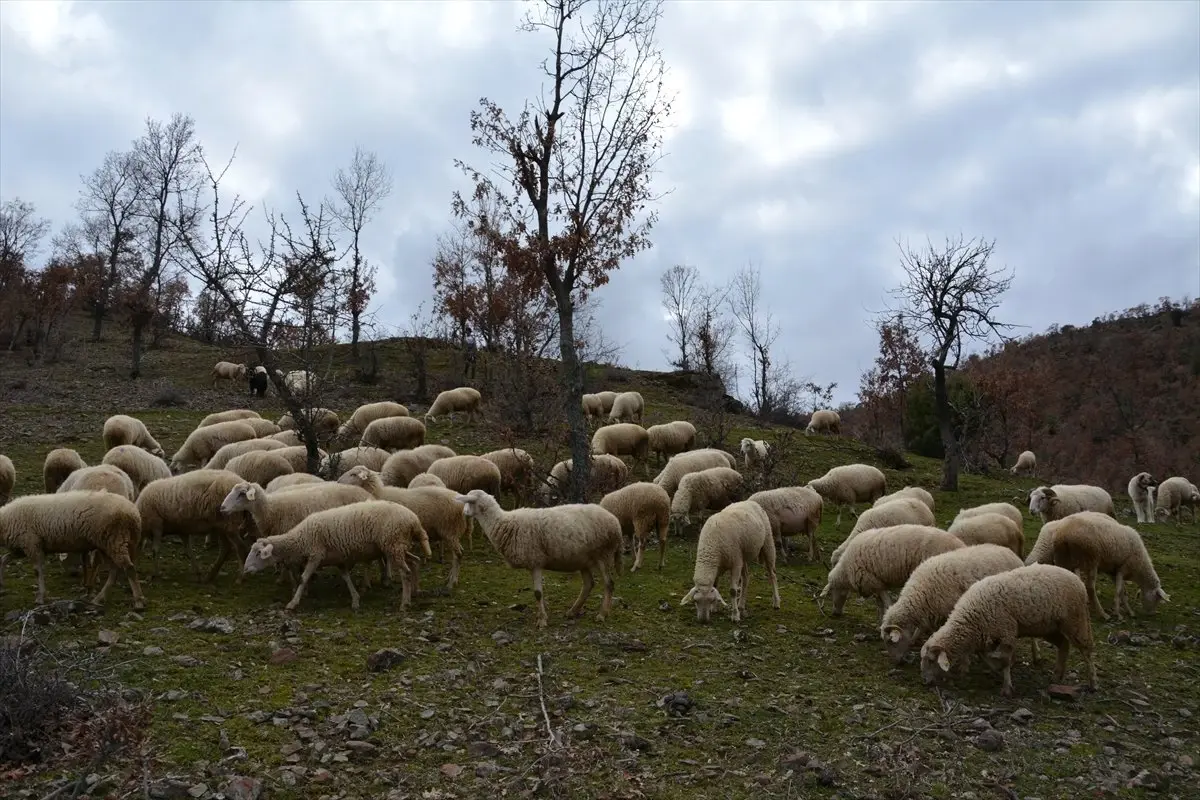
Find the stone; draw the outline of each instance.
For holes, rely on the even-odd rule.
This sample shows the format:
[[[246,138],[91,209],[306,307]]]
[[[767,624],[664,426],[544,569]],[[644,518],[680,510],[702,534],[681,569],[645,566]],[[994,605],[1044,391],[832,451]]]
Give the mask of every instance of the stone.
[[[200,660],[190,655],[180,655],[171,657],[171,661],[176,664],[183,667],[194,667],[201,664]]]
[[[108,630],[100,630],[97,637],[99,645],[104,646],[111,646],[116,644],[120,639],[120,635],[116,632]]]
[[[143,656],[154,656],[163,655],[164,652],[162,648],[157,646],[148,646],[143,649]]]
[[[188,790],[188,795],[193,798],[201,798],[209,793],[209,787],[203,783],[199,783],[191,786]]]
[[[269,658],[269,663],[273,665],[285,665],[295,662],[299,657],[295,650],[285,647],[279,648],[272,652]]]
[[[377,651],[367,657],[367,667],[370,672],[381,672],[389,670],[401,664],[405,660],[406,656],[398,650],[390,648],[385,648]]]
[[[1055,684],[1049,686],[1047,690],[1051,698],[1067,701],[1074,701],[1078,699],[1081,693],[1081,688],[1077,686]]]
[[[987,752],[996,752],[1003,748],[1004,744],[1004,738],[1001,732],[989,727],[989,728],[982,731],[974,738],[973,742],[976,747]]]
[[[257,779],[244,776],[234,776],[225,787],[223,792],[227,800],[259,800],[263,790],[263,782]]]
[[[1010,719],[1015,723],[1023,725],[1028,724],[1034,718],[1034,714],[1027,708],[1021,707],[1010,714]]]
[[[453,763],[445,763],[440,768],[440,772],[447,777],[453,779],[458,777],[462,773],[463,769],[461,766]]]

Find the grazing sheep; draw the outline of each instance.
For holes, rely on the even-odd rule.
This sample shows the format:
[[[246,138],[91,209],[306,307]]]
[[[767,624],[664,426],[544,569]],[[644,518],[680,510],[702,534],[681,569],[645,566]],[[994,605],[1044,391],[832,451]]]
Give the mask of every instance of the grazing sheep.
[[[1190,509],[1193,525],[1196,521],[1196,509],[1200,504],[1200,490],[1185,478],[1174,476],[1163,481],[1158,487],[1157,496],[1155,500],[1155,511],[1156,517],[1166,518],[1174,516],[1178,525],[1181,521],[1183,507]]]
[[[155,456],[163,457],[166,453],[159,443],[153,438],[144,424],[137,418],[126,415],[115,415],[108,418],[104,423],[102,437],[106,451],[122,444],[130,444],[143,448]]]
[[[211,374],[211,387],[215,387],[219,380],[227,380],[231,381],[245,379],[247,372],[247,367],[245,363],[240,364],[224,361],[219,361],[213,366]]]
[[[531,489],[536,465],[531,455],[523,449],[511,447],[484,453],[481,457],[490,461],[496,465],[501,475],[501,489],[513,493],[517,507],[523,505],[527,494]],[[425,474],[427,478],[437,480],[445,486],[436,475]]]
[[[653,482],[663,487],[670,495],[674,496],[683,475],[709,468],[722,466],[736,468],[737,463],[733,456],[722,450],[711,448],[703,448],[676,455],[670,458],[666,465]]]
[[[697,543],[696,560],[693,577],[693,586],[681,600],[681,605],[694,601],[698,622],[709,623],[714,605],[728,606],[719,593],[717,583],[725,571],[730,573],[732,600],[731,619],[736,623],[745,618],[750,562],[757,561],[764,565],[772,590],[772,605],[776,610],[781,606],[775,569],[775,550],[770,521],[765,510],[757,502],[742,501],[730,505],[710,517],[703,526]]]
[[[302,446],[305,444],[303,439],[298,431],[294,429],[287,429],[263,438],[265,439],[277,441],[287,447]]]
[[[43,470],[43,477],[45,492],[49,494],[55,493],[61,484],[72,472],[87,466],[80,456],[75,450],[68,448],[56,448],[48,453],[44,461]]]
[[[1131,478],[1127,487],[1127,491],[1134,509],[1137,522],[1142,523],[1154,522],[1154,507],[1155,503],[1151,490],[1159,485],[1149,472],[1140,472]]]
[[[413,477],[406,488],[446,488],[445,483],[438,476],[427,473],[421,473]]]
[[[142,528],[138,510],[130,500],[117,494],[99,491],[71,491],[62,493],[24,496],[0,508],[0,542],[11,551],[0,559],[0,590],[6,564],[14,552],[20,552],[34,561],[37,578],[36,605],[45,604],[45,555],[52,553],[78,553],[86,557],[92,551],[99,551],[109,567],[108,579],[91,602],[100,606],[118,573],[128,580],[136,610],[144,609],[145,603],[132,559]]]
[[[1115,511],[1111,496],[1104,488],[1083,484],[1075,485],[1055,485],[1051,487],[1042,486],[1031,491],[1029,495],[1029,509],[1031,516],[1038,516],[1043,523],[1062,518],[1080,511],[1095,511],[1107,514],[1115,518]]]
[[[767,513],[771,526],[773,536],[786,563],[786,537],[797,535],[807,535],[809,546],[809,559],[816,562],[821,552],[815,535],[822,517],[823,505],[821,496],[809,487],[793,486],[755,492],[747,499],[758,503]]]
[[[199,428],[190,433],[180,448],[172,455],[170,467],[173,474],[179,474],[184,471],[198,468],[210,461],[215,454],[226,444],[258,438],[255,429],[241,420],[219,423]]]
[[[1053,564],[1053,550],[1055,533],[1063,521],[1061,519],[1045,523],[1041,529],[1033,547],[1029,552],[1024,561],[1025,565],[1031,565],[1036,563]]]
[[[634,391],[618,393],[612,404],[608,417],[610,422],[620,422],[631,421],[641,425],[643,420],[644,402],[641,393]]]
[[[1024,536],[1021,528],[1005,515],[996,513],[988,513],[973,516],[955,521],[947,530],[967,545],[993,544],[1008,548],[1019,558],[1024,558]]]
[[[836,565],[851,542],[863,531],[909,524],[933,527],[936,523],[933,513],[919,498],[908,496],[898,498],[886,504],[872,506],[859,515],[855,525],[846,538],[832,553],[830,563],[831,567]]]
[[[335,434],[340,425],[340,420],[335,412],[327,408],[318,407],[302,409],[302,415],[309,420],[317,436],[327,436]],[[280,418],[276,424],[283,431],[297,429],[296,421],[290,410]]]
[[[411,451],[400,451],[390,455],[380,471],[384,485],[407,487],[415,476],[426,471],[435,461],[457,455],[452,449],[441,445],[423,445]]]
[[[886,493],[886,478],[879,469],[869,465],[855,463],[832,468],[819,478],[810,481],[807,485],[819,493],[825,501],[837,505],[839,513],[834,525],[840,525],[842,511],[845,506],[851,507],[860,502],[872,503]]]
[[[830,410],[818,410],[813,413],[805,430],[805,434],[809,435],[814,432],[840,434],[840,416],[836,411]]]
[[[748,438],[743,438],[740,443],[740,450],[743,455],[744,464],[745,468],[749,469],[754,466],[762,466],[770,450],[770,445],[766,442],[762,440],[755,440]]]
[[[115,466],[128,475],[133,484],[136,496],[150,481],[171,477],[170,469],[163,460],[134,445],[119,445],[107,452],[102,460],[103,464]]]
[[[254,410],[246,409],[234,409],[225,411],[212,413],[203,418],[197,425],[197,428],[204,427],[222,422],[235,421],[251,419],[261,419],[260,414]]]
[[[307,395],[315,391],[319,385],[320,379],[315,374],[302,370],[293,370],[280,375],[283,384],[295,395]]]
[[[388,416],[370,422],[366,427],[359,442],[359,446],[379,448],[388,451],[417,448],[424,444],[426,433],[426,426],[418,419],[407,416]]]
[[[264,487],[268,494],[299,487],[304,487],[326,483],[323,479],[318,476],[303,472],[294,472],[290,474],[286,474],[273,479]]]
[[[970,517],[990,513],[999,513],[1012,520],[1021,529],[1025,520],[1020,509],[1010,503],[1004,502],[993,502],[963,509],[958,512],[954,519],[955,523]]]
[[[238,475],[244,480],[265,486],[278,477],[294,474],[295,471],[287,459],[275,453],[268,451],[251,451],[230,460],[225,469]]]
[[[677,420],[670,422],[652,426],[646,429],[649,439],[649,449],[654,454],[656,461],[664,461],[677,454],[690,450],[694,445],[696,437],[696,429],[692,423],[682,420]]]
[[[591,454],[596,455],[631,456],[635,465],[640,462],[643,466],[644,470],[648,471],[649,435],[646,429],[637,424],[629,423],[619,423],[599,428],[592,437]]]
[[[1133,612],[1129,603],[1125,585],[1126,579],[1134,581],[1141,590],[1144,610],[1153,614],[1160,601],[1169,601],[1143,542],[1136,530],[1098,512],[1078,512],[1063,519],[1053,536],[1053,562],[1057,566],[1080,573],[1087,591],[1087,600],[1102,619],[1109,619],[1098,601],[1095,585],[1098,572],[1112,575],[1114,582],[1114,614],[1120,621],[1122,604],[1132,618]]]
[[[605,620],[611,609],[615,578],[622,569],[620,521],[610,512],[595,504],[571,504],[548,508],[526,508],[504,511],[493,497],[486,492],[476,489],[464,495],[456,495],[456,501],[462,504],[467,515],[477,520],[488,539],[510,567],[530,570],[537,604],[537,627],[546,628],[548,621],[542,586],[543,571],[580,572],[583,583],[582,590],[568,613],[569,617],[579,616],[594,584],[594,573],[598,571],[604,583],[604,597],[598,619]]]
[[[658,571],[662,570],[664,564],[668,533],[671,499],[661,487],[649,482],[637,482],[606,494],[598,504],[613,514],[620,521],[623,539],[628,536],[634,549],[634,561],[630,571],[637,571],[642,565],[647,538],[651,531],[656,531],[659,544],[659,554]]]
[[[251,426],[259,437],[263,437],[272,436],[281,432],[278,426],[273,422],[269,420],[258,418],[247,418],[240,421]]]
[[[468,422],[473,421],[475,414],[481,413],[481,406],[482,398],[479,391],[471,387],[461,387],[440,392],[433,404],[424,415],[425,424],[433,422],[437,417],[451,415],[460,412],[466,412]]]
[[[328,455],[322,461],[320,468],[321,474],[330,480],[336,480],[348,470],[356,466],[364,466],[374,471],[381,470],[391,455],[388,451],[380,448],[368,446],[359,446]]]
[[[1015,464],[1010,469],[1010,473],[1015,474],[1021,473],[1031,475],[1035,472],[1037,463],[1035,454],[1031,451],[1027,450],[1020,453]]]
[[[493,496],[499,495],[502,477],[499,468],[490,460],[474,455],[458,455],[447,458],[439,459],[430,465],[427,472],[441,479],[447,488],[461,494],[465,494],[475,489],[482,490]]]
[[[1058,649],[1055,671],[1055,682],[1063,681],[1071,643],[1082,652],[1087,667],[1089,687],[1096,689],[1097,683],[1093,654],[1094,645],[1085,587],[1076,575],[1059,567],[1041,564],[1021,567],[985,577],[968,587],[954,606],[945,623],[929,637],[921,649],[921,672],[925,684],[933,684],[959,664],[965,667],[972,655],[982,651],[988,664],[1002,673],[1002,696],[1012,695],[1011,669],[1018,637],[1036,637],[1048,641]]]
[[[830,571],[820,597],[832,594],[833,616],[841,616],[847,599],[852,591],[864,597],[873,596],[876,600],[881,618],[891,604],[889,590],[902,587],[918,564],[935,555],[964,547],[960,540],[944,531],[928,526],[904,524],[897,526],[868,530],[861,533],[850,543],[836,565]]]
[[[917,566],[904,585],[896,601],[884,614],[880,628],[880,634],[892,663],[902,663],[911,646],[921,637],[930,635],[943,624],[959,598],[967,588],[984,577],[1024,566],[1021,560],[1007,548],[991,544],[979,544],[936,555]]]
[[[309,468],[307,447],[303,445],[297,446],[286,446],[282,448],[270,450],[288,461],[295,472],[308,472]],[[321,470],[329,456],[327,452],[318,447],[316,469]]]
[[[877,507],[893,500],[908,497],[918,499],[927,506],[931,512],[936,511],[935,501],[931,493],[927,490],[918,486],[906,486],[901,489],[893,493],[882,496],[874,501],[873,506]],[[1018,519],[1021,513],[1017,510]]]
[[[334,482],[323,482],[319,485],[296,487],[272,493],[264,490],[256,483],[242,480],[235,483],[221,500],[219,511],[227,516],[243,512],[251,514],[259,538],[274,536],[286,532],[298,524],[310,514],[354,503],[375,499],[370,493],[360,487]]]
[[[382,401],[360,405],[351,415],[349,419],[338,428],[337,435],[338,440],[344,443],[356,437],[361,437],[368,425],[376,420],[391,417],[409,417],[409,410],[401,404],[389,401]]]
[[[690,513],[706,510],[718,511],[729,505],[742,499],[744,479],[740,472],[730,467],[715,467],[684,475],[671,501],[670,516],[685,525],[690,524]]]
[[[261,538],[254,542],[244,562],[244,572],[256,573],[273,564],[294,568],[304,564],[299,584],[285,608],[290,611],[296,609],[313,575],[322,566],[336,566],[351,595],[351,608],[356,611],[360,608],[360,595],[354,586],[350,571],[354,564],[384,560],[389,578],[399,574],[402,589],[401,610],[411,605],[412,587],[406,557],[415,544],[423,541],[426,556],[430,552],[418,519],[412,511],[395,503],[371,499],[312,513],[285,533]],[[290,492],[278,497],[303,494],[299,492]]]
[[[628,478],[629,468],[619,457],[603,454],[590,457],[590,476],[587,494],[598,493],[605,494],[619,488]],[[565,497],[573,467],[572,460],[563,460],[554,465],[541,492],[544,501],[549,502],[556,496]]]
[[[595,394],[583,394],[582,399],[582,407],[586,418],[600,420],[608,416],[618,393],[611,391],[603,391]]]
[[[208,469],[224,469],[228,463],[237,457],[252,452],[262,452],[283,450],[286,446],[283,442],[270,438],[256,438],[235,442],[222,446],[208,461],[204,467]]]
[[[0,506],[7,504],[11,498],[13,489],[15,485],[16,474],[15,467],[10,458],[0,453]]]
[[[102,464],[85,468],[72,472],[57,489],[55,493],[64,493],[70,491],[99,491],[108,492],[123,497],[132,503],[136,498],[137,492],[131,478],[122,470],[115,466]]]
[[[192,551],[191,536],[217,533],[220,546],[218,557],[204,580],[212,581],[232,551],[240,557],[241,518],[226,518],[221,512],[221,503],[232,488],[241,481],[239,476],[226,470],[201,469],[148,483],[137,498],[136,505],[142,519],[142,532],[151,544],[154,560],[154,575],[159,576],[161,540],[164,532],[182,537],[186,553],[194,575],[199,576],[200,568]]]

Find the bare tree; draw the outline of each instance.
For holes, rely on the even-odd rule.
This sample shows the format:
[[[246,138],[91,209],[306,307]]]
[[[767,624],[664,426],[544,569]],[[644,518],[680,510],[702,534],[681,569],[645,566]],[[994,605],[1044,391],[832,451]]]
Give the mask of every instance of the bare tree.
[[[942,490],[957,492],[961,455],[954,428],[954,415],[947,387],[947,372],[958,368],[965,340],[985,341],[993,336],[1005,339],[1005,332],[1015,327],[995,319],[1001,297],[1012,284],[1012,273],[989,265],[996,241],[965,239],[961,235],[948,239],[940,249],[929,240],[923,252],[897,241],[906,278],[905,283],[890,293],[899,302],[883,314],[884,318],[907,326],[927,347],[934,376],[934,401],[940,436],[945,451]]]
[[[728,300],[729,310],[744,336],[752,369],[752,404],[756,414],[767,417],[774,411],[779,399],[775,390],[779,373],[772,370],[772,350],[781,332],[780,326],[763,297],[761,274],[757,268],[746,267],[739,270],[733,280]]]
[[[589,478],[589,432],[580,408],[585,375],[576,348],[575,311],[584,295],[604,284],[621,262],[650,246],[649,234],[657,216],[646,208],[655,198],[650,185],[660,152],[662,127],[671,109],[663,93],[665,66],[655,38],[662,0],[545,0],[524,19],[522,31],[548,33],[552,42],[550,56],[541,66],[548,81],[544,94],[513,119],[486,97],[470,118],[476,146],[506,160],[497,178],[459,163],[473,182],[475,198],[495,198],[504,212],[495,219],[479,217],[461,194],[455,194],[454,211],[493,241],[509,270],[538,277],[553,298],[558,316],[564,405],[570,431],[572,460],[570,497],[583,500]]]
[[[351,260],[347,298],[351,332],[351,352],[356,361],[359,355],[359,341],[361,330],[361,317],[375,289],[374,278],[377,268],[366,263],[361,252],[361,233],[373,214],[393,190],[391,172],[375,153],[356,147],[349,169],[339,169],[333,182],[340,204],[333,207],[334,216],[351,237],[349,245]]]
[[[20,264],[27,266],[37,252],[50,227],[49,220],[36,216],[36,208],[34,204],[15,197],[0,205],[0,262],[7,264]]]
[[[696,312],[702,290],[698,268],[677,263],[664,271],[660,278],[664,309],[668,316],[669,329],[668,338],[677,355],[669,357],[669,363],[678,370],[688,371],[692,370],[693,334],[696,324]]]
[[[693,349],[699,370],[705,374],[718,376],[727,387],[735,383],[735,368],[732,362],[732,347],[737,325],[726,313],[726,305],[730,288],[705,286],[699,292],[695,314],[695,322],[691,334],[694,340]]]

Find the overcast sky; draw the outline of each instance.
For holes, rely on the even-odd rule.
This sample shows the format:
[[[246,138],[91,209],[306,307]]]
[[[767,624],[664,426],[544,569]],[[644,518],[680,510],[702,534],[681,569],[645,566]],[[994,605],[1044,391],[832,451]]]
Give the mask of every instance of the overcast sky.
[[[714,283],[750,262],[760,267],[769,299],[783,326],[780,353],[805,377],[838,384],[837,401],[851,400],[877,346],[869,320],[899,275],[894,239],[962,233],[997,239],[996,260],[1017,270],[1001,316],[1036,331],[1169,296],[1200,295],[1200,2],[935,3],[693,2],[668,1],[659,34],[678,101],[657,186],[666,191],[652,250],[625,265],[602,292],[601,322],[629,365],[653,370],[666,364],[658,275],[672,263],[694,264]],[[107,3],[4,0],[0,5],[0,198],[22,197],[59,225],[71,219],[81,174],[94,170],[108,150],[127,148],[150,116],[165,120],[176,110],[191,114],[207,151],[223,157],[239,146],[232,186],[256,204],[289,209],[293,192],[319,197],[357,144],[378,152],[396,173],[395,191],[366,234],[367,256],[381,268],[378,305],[383,322],[399,325],[431,290],[429,264],[436,236],[450,225],[449,195],[463,184],[453,158],[485,163],[469,142],[468,114],[485,95],[512,109],[540,90],[536,67],[549,41],[514,30],[523,7],[502,2],[205,2]]]

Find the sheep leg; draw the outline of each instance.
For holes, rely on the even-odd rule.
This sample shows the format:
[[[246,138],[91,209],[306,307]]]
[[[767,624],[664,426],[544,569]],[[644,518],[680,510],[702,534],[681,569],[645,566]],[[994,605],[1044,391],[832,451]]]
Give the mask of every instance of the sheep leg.
[[[535,567],[531,570],[533,582],[535,600],[537,604],[537,628],[546,628],[548,623],[546,608],[544,603],[543,582],[543,576],[541,567]]]
[[[104,561],[109,568],[107,577],[99,592],[95,595],[91,601],[95,606],[103,605],[107,593],[115,580],[118,570],[115,564],[105,555]]]
[[[201,573],[199,565],[192,548],[192,537],[189,535],[184,535],[183,540],[185,551],[190,563],[194,577],[199,578]]]
[[[157,578],[161,575],[161,567],[160,560],[162,532],[160,528],[156,528],[153,534],[152,549],[154,564],[154,568],[152,577]]]
[[[460,564],[461,546],[455,541],[450,547],[450,566],[447,577],[447,588],[451,590],[456,587],[459,579]]]
[[[769,550],[764,561],[768,579],[772,589],[772,606],[775,610],[780,608],[781,602],[778,586],[775,561],[772,554]]]
[[[582,615],[584,605],[594,586],[594,577],[590,568],[587,568],[580,571],[583,584],[579,595],[576,600],[567,613],[567,618],[574,618]]]
[[[360,607],[360,596],[354,585],[350,570],[344,566],[339,568],[339,572],[349,591],[351,598],[351,607],[353,611],[358,611]]]
[[[1122,573],[1118,571],[1114,576],[1114,615],[1119,622],[1122,618],[1122,606],[1129,612],[1129,617],[1133,616],[1128,603],[1127,596],[1127,586]]]
[[[130,554],[126,553],[121,557],[111,561],[112,569],[119,569],[129,585],[134,600],[133,609],[139,611],[145,609],[145,601],[136,572],[136,568]]]
[[[668,525],[665,520],[662,524],[658,525],[659,551],[659,556],[658,571],[661,572],[665,562],[665,556],[667,547],[668,531]]]
[[[1031,645],[1031,660],[1033,665],[1038,665],[1040,661],[1040,656],[1037,637],[1030,639]]]
[[[642,565],[645,546],[647,536],[647,532],[643,530],[637,530],[632,537],[634,559],[633,564],[630,569],[631,573],[637,571]],[[622,558],[622,552],[618,552],[615,557]]]
[[[40,548],[27,555],[31,555],[34,560],[37,580],[37,591],[35,599],[37,605],[44,605],[46,592],[45,583],[45,561],[43,553]]]
[[[731,620],[734,622],[740,622],[742,614],[741,615],[742,572],[740,565],[731,570],[730,579],[732,600],[731,607]]]
[[[306,589],[308,584],[320,565],[320,557],[313,557],[308,560],[302,573],[300,581],[291,600],[285,607],[286,610],[291,611],[297,607]]]
[[[215,561],[204,578],[204,583],[210,583],[214,582],[222,566],[228,559],[232,549],[232,545],[226,536],[222,535],[218,537],[219,541],[219,548],[217,557]],[[241,582],[240,570],[237,582]]]
[[[615,582],[613,576],[609,571],[608,566],[604,560],[598,561],[598,566],[604,586],[604,590],[601,610],[597,618],[600,621],[604,621],[611,612],[612,602],[615,586]],[[617,554],[618,559],[621,556]]]
[[[1096,590],[1097,567],[1093,566],[1085,570],[1084,580],[1088,595],[1090,605],[1100,618],[1107,621],[1108,615],[1100,604]]]

